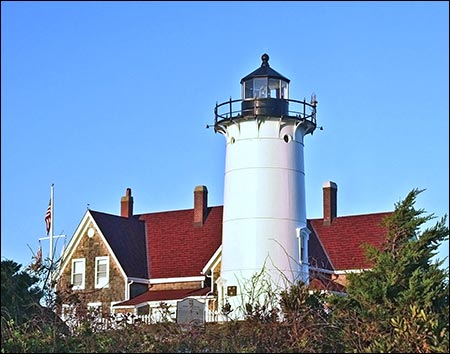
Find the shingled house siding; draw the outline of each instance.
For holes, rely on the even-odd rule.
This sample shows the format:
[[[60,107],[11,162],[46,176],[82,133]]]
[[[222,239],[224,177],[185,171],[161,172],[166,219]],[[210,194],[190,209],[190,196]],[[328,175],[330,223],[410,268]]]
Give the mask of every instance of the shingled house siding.
[[[347,279],[347,275],[345,274],[341,274],[337,275],[337,276],[335,280],[335,282],[346,287],[348,282]]]
[[[108,252],[108,250],[97,233],[91,238],[86,235],[83,236],[77,248],[73,254],[64,271],[62,279],[70,283],[71,279],[72,263],[72,259],[85,258],[85,288],[82,290],[74,290],[77,292],[81,292],[86,303],[102,302],[103,312],[111,307],[111,302],[124,301],[125,291],[125,281],[118,267],[113,258]],[[95,288],[95,258],[102,256],[109,256],[109,286],[104,288],[98,289]]]
[[[192,289],[198,289],[202,287],[202,283],[200,282],[196,282],[192,281],[194,282],[186,282],[168,283],[152,284],[150,290],[150,291],[163,290],[171,290]]]

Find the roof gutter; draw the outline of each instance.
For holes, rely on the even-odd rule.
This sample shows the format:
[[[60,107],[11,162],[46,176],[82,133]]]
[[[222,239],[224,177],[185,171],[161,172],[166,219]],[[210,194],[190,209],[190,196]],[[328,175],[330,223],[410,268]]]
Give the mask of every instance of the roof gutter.
[[[339,275],[351,273],[360,273],[364,271],[371,270],[369,269],[360,269],[340,270],[331,270],[317,267],[311,266],[309,266],[310,271],[311,270],[320,272],[328,274],[334,274]]]
[[[150,280],[145,278],[132,277],[128,277],[128,281],[138,283],[145,284],[149,284],[150,282]]]

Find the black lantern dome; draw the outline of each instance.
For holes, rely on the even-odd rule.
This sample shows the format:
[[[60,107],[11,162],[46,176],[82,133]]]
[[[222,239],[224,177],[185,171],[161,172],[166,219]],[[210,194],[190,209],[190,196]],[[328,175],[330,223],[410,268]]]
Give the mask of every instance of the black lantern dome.
[[[269,60],[269,54],[263,54],[261,58],[262,62],[261,66],[257,69],[243,78],[242,78],[240,83],[244,85],[249,83],[248,88],[251,89],[250,80],[257,78],[262,78],[260,79],[268,78],[285,81],[286,85],[289,84],[290,80],[271,68],[268,62]],[[242,97],[245,98],[252,98],[253,96],[248,97]],[[280,98],[282,97],[277,97]],[[284,97],[287,98],[289,97]]]
[[[289,86],[290,80],[271,68],[269,64],[269,55],[265,53],[261,56],[262,62],[260,67],[241,79],[242,97],[238,100],[231,100],[216,105],[214,110],[215,116],[215,131],[223,131],[226,125],[248,120],[253,119],[261,120],[270,119],[294,120],[305,126],[305,133],[312,133],[316,127],[316,109],[317,101],[313,93],[310,102],[295,100],[289,98]],[[237,107],[240,102],[240,108]]]
[[[271,68],[269,64],[269,57],[266,53],[261,56],[262,63],[260,67],[248,75],[241,79],[242,91],[242,98],[243,100],[241,105],[244,116],[249,114],[279,116],[285,115],[288,111],[289,85],[290,80]]]

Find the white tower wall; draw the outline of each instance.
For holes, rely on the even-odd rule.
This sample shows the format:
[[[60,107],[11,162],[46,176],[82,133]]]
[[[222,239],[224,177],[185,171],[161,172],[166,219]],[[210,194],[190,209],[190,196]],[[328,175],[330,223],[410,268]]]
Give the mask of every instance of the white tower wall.
[[[235,122],[230,121],[224,124],[222,132],[227,139],[224,190],[224,203],[221,277],[227,286],[237,286],[239,299],[239,285],[264,269],[270,274],[273,284],[285,288],[297,280],[302,279],[299,261],[299,241],[296,228],[306,228],[305,194],[303,146],[304,129],[300,121],[268,117],[260,120],[254,119]]]

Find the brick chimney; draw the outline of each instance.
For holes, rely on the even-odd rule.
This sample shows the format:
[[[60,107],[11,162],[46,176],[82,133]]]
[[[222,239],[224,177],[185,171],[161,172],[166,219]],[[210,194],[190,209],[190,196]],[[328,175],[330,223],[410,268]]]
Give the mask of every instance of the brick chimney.
[[[121,198],[121,216],[129,218],[133,216],[133,198],[131,195],[131,189],[127,187],[126,191],[126,195]]]
[[[337,184],[331,181],[328,181],[323,184],[323,221],[324,225],[330,225],[337,216]]]
[[[193,223],[195,227],[200,227],[204,224],[207,214],[208,207],[207,204],[207,197],[208,191],[206,186],[196,186],[194,190],[194,219]]]

